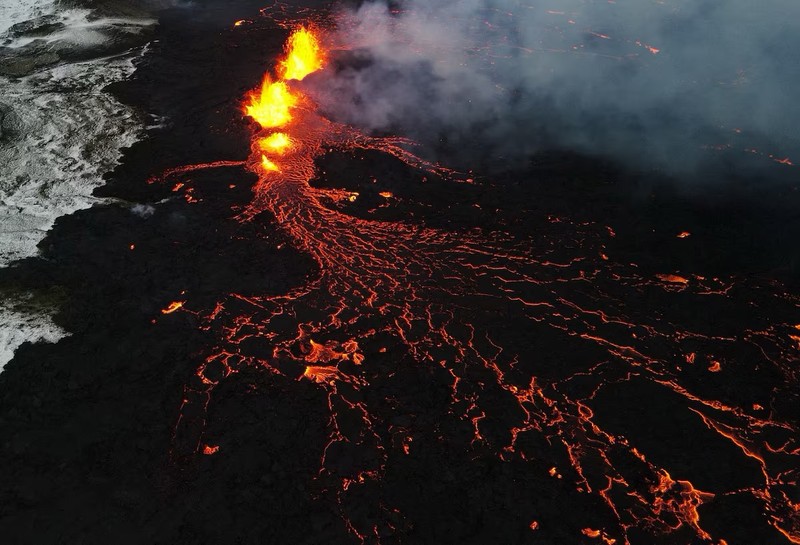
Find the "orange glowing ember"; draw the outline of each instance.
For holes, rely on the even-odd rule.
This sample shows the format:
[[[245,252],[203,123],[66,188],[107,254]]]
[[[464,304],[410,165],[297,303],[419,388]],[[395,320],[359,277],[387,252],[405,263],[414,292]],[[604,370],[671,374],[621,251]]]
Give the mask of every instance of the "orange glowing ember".
[[[670,274],[658,274],[657,277],[662,281],[667,283],[678,284],[683,284],[685,285],[689,283],[689,280],[685,278],[678,275]]]
[[[183,307],[184,303],[179,301],[176,301],[171,303],[164,309],[161,312],[166,315],[171,314]]]
[[[324,57],[317,36],[309,29],[302,27],[292,33],[287,44],[287,54],[285,59],[281,61],[278,68],[279,74],[283,80],[302,80],[308,75],[322,68],[324,63]]]
[[[297,104],[298,100],[290,91],[285,82],[271,82],[268,75],[264,80],[260,92],[254,92],[249,95],[250,102],[245,108],[245,113],[254,119],[264,128],[272,128],[282,126],[290,122],[292,118],[290,109]]]
[[[588,537],[592,538],[596,538],[600,537],[601,533],[599,530],[597,530],[590,528],[584,528],[583,530],[582,528],[582,533]]]
[[[259,140],[259,146],[261,150],[279,154],[285,153],[287,149],[291,146],[291,139],[284,133],[275,133]]]
[[[339,370],[335,367],[313,366],[307,366],[303,374],[303,376],[313,381],[321,384],[333,381],[339,378],[341,374]]]

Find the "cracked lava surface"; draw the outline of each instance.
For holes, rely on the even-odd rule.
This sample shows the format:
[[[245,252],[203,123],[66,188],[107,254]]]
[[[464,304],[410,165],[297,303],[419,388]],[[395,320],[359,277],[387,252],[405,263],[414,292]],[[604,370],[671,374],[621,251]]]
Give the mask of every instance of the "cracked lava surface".
[[[319,450],[313,493],[331,502],[356,543],[395,543],[415,525],[414,509],[392,497],[391,488],[401,477],[407,459],[439,442],[475,461],[494,457],[511,468],[515,496],[543,496],[537,502],[511,506],[529,520],[522,532],[533,544],[549,524],[536,509],[543,498],[558,497],[584,514],[585,525],[574,535],[575,543],[726,543],[724,529],[706,527],[703,507],[741,501],[761,512],[774,531],[774,543],[800,543],[799,456],[797,419],[789,411],[796,396],[800,337],[799,298],[774,284],[741,278],[711,278],[666,271],[657,275],[641,275],[637,266],[607,257],[606,243],[616,235],[609,226],[553,217],[537,236],[525,238],[497,230],[450,231],[403,221],[370,219],[344,211],[359,193],[321,185],[318,158],[334,150],[349,153],[366,150],[392,156],[430,179],[474,184],[472,179],[411,154],[412,143],[399,138],[372,137],[326,119],[292,82],[325,67],[325,54],[317,40],[323,30],[302,28],[294,32],[274,83],[270,78],[248,98],[247,114],[259,121],[247,162],[220,162],[174,168],[153,181],[187,191],[197,170],[242,166],[258,176],[250,203],[236,212],[235,221],[258,224],[267,214],[275,218],[294,248],[313,259],[315,270],[300,286],[282,295],[221,294],[215,308],[199,308],[190,300],[173,302],[164,312],[194,314],[217,341],[185,388],[172,448],[182,456],[226,456],[207,427],[219,387],[243,369],[314,385],[327,402],[326,442]],[[438,399],[416,399],[410,375],[420,371],[444,385]],[[662,433],[666,413],[680,422],[681,435]],[[744,469],[731,476],[722,470],[732,458]],[[381,498],[377,504],[364,506],[366,496]],[[387,202],[398,197],[389,192],[380,193]]]

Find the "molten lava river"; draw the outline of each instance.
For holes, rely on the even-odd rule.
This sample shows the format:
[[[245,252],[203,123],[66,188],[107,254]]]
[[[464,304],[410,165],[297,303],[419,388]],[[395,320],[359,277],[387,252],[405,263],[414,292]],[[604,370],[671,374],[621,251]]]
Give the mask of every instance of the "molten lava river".
[[[344,206],[360,197],[355,192],[314,186],[320,157],[332,151],[385,153],[424,176],[470,188],[476,181],[414,155],[413,143],[397,137],[373,137],[325,118],[296,82],[327,66],[323,29],[301,27],[293,30],[283,58],[259,88],[244,98],[243,112],[256,123],[249,160],[183,166],[165,172],[153,183],[190,184],[195,170],[241,166],[258,176],[249,205],[236,212],[236,221],[254,223],[271,214],[296,250],[314,259],[316,271],[299,287],[279,296],[224,295],[213,309],[195,308],[190,298],[167,307],[164,312],[195,314],[217,343],[188,382],[175,430],[175,450],[193,456],[225,456],[225,448],[206,432],[215,397],[226,382],[243,370],[319,390],[327,401],[327,441],[318,451],[319,464],[310,492],[334,508],[354,543],[431,542],[418,534],[425,515],[415,502],[487,503],[500,520],[515,521],[514,542],[636,544],[669,543],[725,543],[730,528],[751,522],[724,518],[729,506],[744,505],[772,536],[770,543],[800,543],[799,450],[797,416],[789,416],[798,383],[799,299],[774,284],[677,274],[641,275],[634,264],[614,262],[605,255],[605,242],[616,234],[608,227],[550,218],[559,228],[531,240],[496,230],[449,231],[401,221],[370,220],[343,212]],[[454,497],[424,486],[428,478],[441,482],[497,481],[494,498]],[[422,482],[413,502],[392,493],[407,477]],[[444,459],[442,475],[428,476],[415,460]],[[419,388],[418,376],[442,385],[437,390]],[[666,420],[679,421],[678,434],[662,432]],[[464,523],[473,529],[494,524],[488,520]]]

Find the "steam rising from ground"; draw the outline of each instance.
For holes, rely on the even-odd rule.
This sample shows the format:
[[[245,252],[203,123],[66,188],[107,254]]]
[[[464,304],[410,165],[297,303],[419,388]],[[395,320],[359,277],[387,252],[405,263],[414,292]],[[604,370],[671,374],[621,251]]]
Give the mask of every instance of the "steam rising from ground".
[[[366,3],[341,15],[334,46],[346,48],[335,71],[328,70],[312,79],[311,91],[332,117],[376,131],[399,129],[456,159],[460,150],[474,161],[476,153],[508,163],[545,148],[564,147],[591,154],[606,155],[633,165],[687,171],[719,158],[739,163],[749,157],[765,162],[797,157],[800,108],[793,95],[800,82],[800,65],[792,59],[800,47],[800,4],[794,0],[724,0],[607,1],[577,0],[444,0],[435,2],[409,0],[390,6],[381,1]]]

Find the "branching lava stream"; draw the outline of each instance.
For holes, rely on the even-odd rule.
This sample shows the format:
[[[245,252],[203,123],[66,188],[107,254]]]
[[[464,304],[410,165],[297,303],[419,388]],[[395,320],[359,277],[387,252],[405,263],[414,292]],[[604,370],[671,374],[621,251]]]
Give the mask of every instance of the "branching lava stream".
[[[403,420],[392,417],[403,412],[401,366],[430,366],[448,381],[448,412],[459,425],[437,436],[476,457],[492,457],[519,465],[586,498],[603,513],[587,521],[573,540],[611,544],[643,543],[641,536],[673,536],[675,543],[725,543],[724,538],[704,526],[702,507],[731,495],[756,502],[775,531],[776,541],[800,543],[800,499],[796,494],[799,451],[797,421],[785,416],[780,399],[796,388],[800,326],[794,325],[800,300],[775,286],[665,272],[657,277],[640,277],[635,265],[615,262],[604,254],[604,241],[615,235],[610,228],[553,218],[559,227],[535,240],[521,240],[500,231],[448,232],[408,223],[367,220],[344,213],[339,205],[358,198],[353,192],[311,186],[318,173],[314,161],[330,150],[372,150],[389,154],[435,178],[458,179],[458,174],[423,160],[408,151],[413,144],[400,138],[374,138],[324,118],[292,82],[326,66],[318,28],[299,28],[293,33],[276,73],[247,98],[246,113],[260,124],[245,168],[259,175],[251,203],[236,216],[239,222],[253,222],[266,212],[274,216],[297,249],[313,257],[318,271],[301,287],[285,295],[256,297],[230,293],[213,310],[193,308],[191,299],[170,306],[168,312],[198,314],[208,330],[223,331],[217,349],[197,368],[197,378],[187,385],[176,431],[176,451],[223,456],[224,449],[208,445],[203,435],[205,413],[217,385],[246,366],[312,383],[326,393],[330,415],[328,444],[319,453],[318,487],[331,496],[356,543],[395,543],[412,521],[388,498],[368,513],[357,507],[359,488],[381,483],[397,457],[412,456],[420,440],[436,435],[437,426],[420,413]],[[621,387],[657,392],[685,408],[685,421],[706,430],[753,468],[755,477],[708,489],[667,464],[625,434],[625,424],[598,409],[600,398],[613,399]],[[725,376],[750,373],[755,381],[762,371],[781,377],[779,383],[754,396],[724,386]],[[240,163],[224,162],[178,168],[164,173],[160,180],[190,183],[190,172],[204,168],[236,166]],[[263,339],[272,347],[271,357],[253,354],[246,340]],[[546,529],[533,511],[529,515],[531,539]],[[541,347],[564,346],[564,353],[541,353]],[[692,458],[693,444],[676,445]],[[373,391],[397,393],[380,399]]]

